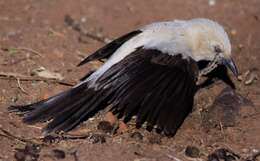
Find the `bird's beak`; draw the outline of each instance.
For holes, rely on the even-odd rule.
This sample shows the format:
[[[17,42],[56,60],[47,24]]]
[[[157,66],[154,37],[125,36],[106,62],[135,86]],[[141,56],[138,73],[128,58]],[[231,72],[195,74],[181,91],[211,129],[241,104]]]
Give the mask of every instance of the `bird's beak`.
[[[223,65],[224,65],[231,70],[233,74],[237,77],[238,77],[238,71],[236,66],[233,60],[231,59],[233,58],[223,58],[222,61]]]

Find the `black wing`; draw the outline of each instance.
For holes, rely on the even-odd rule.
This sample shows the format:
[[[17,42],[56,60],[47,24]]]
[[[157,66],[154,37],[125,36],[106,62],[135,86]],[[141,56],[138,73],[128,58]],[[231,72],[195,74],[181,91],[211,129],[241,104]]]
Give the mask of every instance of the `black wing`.
[[[98,50],[84,59],[84,60],[79,63],[78,66],[80,66],[89,62],[95,60],[107,59],[109,57],[124,43],[133,37],[142,32],[141,30],[136,30],[124,35],[119,38],[114,40],[108,44]]]
[[[167,134],[173,135],[177,130],[191,110],[193,105],[193,98],[197,88],[195,82],[197,75],[197,64],[191,59],[183,59],[181,55],[172,56],[162,53],[157,50],[150,50],[139,48],[138,49],[110,68],[95,82],[96,88],[89,86],[88,82],[84,82],[77,86],[45,100],[35,103],[23,106],[13,106],[8,110],[26,112],[24,121],[28,123],[34,123],[44,121],[51,120],[45,128],[45,133],[71,130],[79,124],[93,115],[98,111],[105,108],[110,104],[113,112],[123,116],[125,121],[129,120],[133,115],[137,115],[137,127],[147,122],[149,127],[156,125],[158,129],[162,130]]]
[[[111,93],[112,93],[108,102],[113,105],[111,109],[114,113],[119,113],[119,116],[124,116],[124,120],[126,121],[134,115],[137,115],[137,119],[136,123],[137,127],[142,125],[144,122],[148,122],[148,127],[154,127],[155,124],[158,129],[164,131],[165,134],[174,135],[178,128],[192,109],[194,96],[196,91],[196,80],[198,68],[196,63],[191,58],[183,59],[181,54],[173,56],[163,53],[157,50],[150,50],[139,48],[121,61],[110,68],[97,80],[98,87],[105,89]]]

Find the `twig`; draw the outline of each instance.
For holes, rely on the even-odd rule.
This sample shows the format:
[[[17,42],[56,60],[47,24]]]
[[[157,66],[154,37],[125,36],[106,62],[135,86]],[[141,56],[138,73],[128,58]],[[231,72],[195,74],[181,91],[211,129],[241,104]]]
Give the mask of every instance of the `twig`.
[[[224,141],[226,141],[226,138],[223,126],[222,122],[219,122],[220,127],[222,134],[224,138]]]
[[[43,57],[41,53],[32,49],[25,47],[17,47],[19,48],[15,48],[13,49],[20,50],[29,51],[30,52],[41,57]]]
[[[63,134],[60,136],[62,139],[63,140],[78,140],[85,139],[89,138],[90,134],[88,132],[87,134],[77,135]]]
[[[48,82],[57,83],[61,85],[68,86],[74,86],[75,84],[75,82],[69,82],[61,80],[59,80],[51,78],[34,77],[27,76],[15,73],[8,73],[0,72],[0,79],[11,80],[18,80],[19,78],[19,81],[43,81]]]
[[[101,35],[99,35],[96,33],[85,32],[84,34],[83,32],[84,35],[95,40],[106,44],[110,42],[111,40],[110,39],[105,37]]]
[[[100,42],[106,44],[110,42],[111,40],[108,38],[101,35],[97,33],[91,33],[83,29],[80,23],[73,19],[70,15],[66,15],[64,20],[66,24],[74,30],[78,32],[80,34],[84,36],[88,37],[92,39]]]
[[[30,95],[22,88],[19,77],[17,80],[18,87],[21,91],[27,95]]]
[[[13,48],[0,48],[4,51],[10,51],[12,49],[17,50],[21,50],[30,52],[41,57],[43,57],[41,53],[30,48],[25,47],[21,47],[15,48],[11,47]]]
[[[64,34],[61,33],[56,31],[51,28],[49,28],[49,31],[53,34],[63,38],[65,38]]]
[[[29,143],[39,145],[43,145],[43,143],[38,143],[40,142],[33,141],[29,139],[19,137],[12,134],[6,130],[0,127],[0,132],[1,130],[3,134],[0,134],[0,136],[2,136],[12,140],[17,140],[24,143]]]

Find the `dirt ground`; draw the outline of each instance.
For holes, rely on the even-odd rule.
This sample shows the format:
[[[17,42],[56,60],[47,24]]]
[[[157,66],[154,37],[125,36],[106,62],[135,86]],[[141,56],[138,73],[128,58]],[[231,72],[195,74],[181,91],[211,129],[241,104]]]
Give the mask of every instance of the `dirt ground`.
[[[119,0],[96,1],[84,0],[0,0],[0,148],[0,161],[23,160],[45,160],[106,161],[110,160],[117,161],[146,161],[213,160],[216,150],[224,148],[235,153],[225,156],[232,160],[238,160],[235,154],[239,155],[241,161],[251,157],[251,160],[258,160],[256,155],[260,150],[260,70],[260,0],[196,0],[149,0],[144,1],[136,0],[123,1]],[[26,125],[22,122],[20,117],[7,111],[8,106],[16,104],[24,104],[37,101],[69,88],[64,82],[74,83],[87,72],[98,67],[99,63],[91,63],[82,67],[75,67],[83,58],[105,44],[107,39],[112,39],[148,23],[155,21],[196,18],[194,17],[203,17],[215,20],[224,26],[232,41],[232,52],[240,73],[240,81],[233,79],[237,88],[234,94],[225,84],[219,81],[213,85],[198,92],[193,111],[186,120],[175,136],[171,138],[165,137],[153,132],[148,132],[143,128],[136,130],[130,122],[128,131],[122,134],[109,135],[98,129],[97,125],[103,119],[104,111],[98,114],[65,136],[50,137],[43,139],[40,128],[45,124]],[[33,71],[43,67],[49,71],[61,74],[64,81],[42,80],[37,79]],[[64,21],[66,14],[77,21],[82,31],[67,25]],[[228,96],[223,95],[223,88],[229,92]],[[223,104],[222,99],[229,103]],[[87,32],[87,36],[82,35]]]

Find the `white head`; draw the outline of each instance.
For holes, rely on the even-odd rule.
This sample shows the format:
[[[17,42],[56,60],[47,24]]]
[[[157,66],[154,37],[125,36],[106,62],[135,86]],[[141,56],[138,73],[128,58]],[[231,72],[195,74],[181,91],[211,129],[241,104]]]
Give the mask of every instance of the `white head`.
[[[236,75],[237,75],[237,70],[231,58],[231,46],[230,41],[227,34],[224,30],[222,26],[215,22],[207,19],[194,19],[187,21],[187,23],[185,35],[186,40],[192,51],[192,57],[197,61],[203,60],[207,60],[211,62],[211,68],[215,68],[217,64],[223,64],[230,68],[232,72]]]

